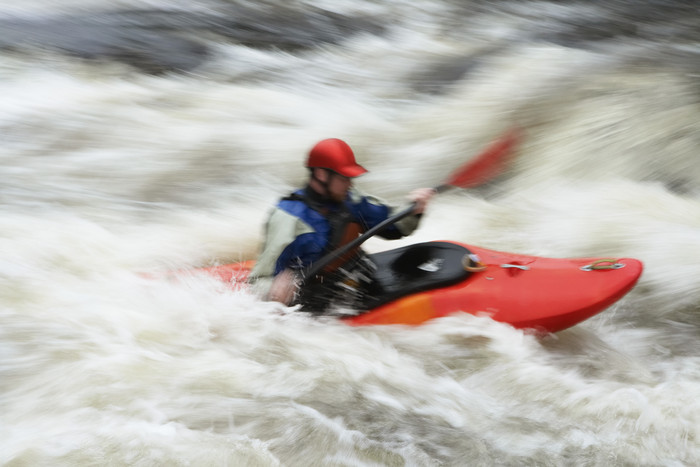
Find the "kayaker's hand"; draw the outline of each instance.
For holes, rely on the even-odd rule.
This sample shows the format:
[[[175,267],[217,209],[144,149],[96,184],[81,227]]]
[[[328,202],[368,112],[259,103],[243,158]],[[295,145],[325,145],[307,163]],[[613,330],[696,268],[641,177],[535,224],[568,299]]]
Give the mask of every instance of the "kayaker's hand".
[[[411,201],[417,203],[413,211],[413,214],[419,214],[423,213],[428,203],[431,199],[436,193],[435,188],[419,188],[414,190],[410,193],[408,197]]]
[[[292,304],[298,289],[298,284],[296,276],[294,272],[288,269],[283,271],[276,276],[268,293],[268,300],[280,302],[288,306]]]

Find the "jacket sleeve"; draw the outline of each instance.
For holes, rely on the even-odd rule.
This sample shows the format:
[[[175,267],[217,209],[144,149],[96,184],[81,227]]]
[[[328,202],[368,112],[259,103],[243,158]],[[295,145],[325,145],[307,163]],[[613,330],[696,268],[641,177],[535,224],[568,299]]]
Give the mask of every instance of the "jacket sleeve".
[[[262,295],[266,294],[276,273],[277,263],[282,253],[299,235],[312,231],[311,227],[298,218],[277,207],[271,214],[267,222],[264,242],[262,250],[250,275],[249,282],[255,285],[254,289]]]
[[[357,191],[352,191],[351,196],[352,202],[359,207],[361,218],[366,224],[369,229],[390,217],[400,210],[397,207],[389,205],[379,198],[368,195],[364,195]],[[386,228],[379,236],[389,239],[397,239],[410,234],[417,229],[420,221],[421,215],[409,215],[392,225]],[[408,207],[407,205],[400,209],[404,209]]]
[[[423,214],[412,214],[405,217],[399,221],[395,224],[398,230],[405,236],[409,235],[415,231],[418,227]],[[392,208],[390,216],[396,214],[394,213],[408,208],[409,204],[398,209]]]

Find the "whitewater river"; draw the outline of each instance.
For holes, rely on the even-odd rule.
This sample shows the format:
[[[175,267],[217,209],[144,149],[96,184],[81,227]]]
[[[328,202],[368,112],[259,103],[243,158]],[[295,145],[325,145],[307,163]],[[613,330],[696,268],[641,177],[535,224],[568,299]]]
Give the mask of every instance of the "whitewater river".
[[[700,464],[700,14],[697,2],[657,1],[296,0],[292,1],[182,0],[25,0],[0,4],[0,466],[562,466],[690,466]],[[320,138],[347,139],[370,172],[357,181],[358,187],[399,205],[412,188],[436,185],[507,129],[517,124],[524,132],[517,156],[500,177],[477,189],[452,191],[435,198],[416,234],[396,242],[370,239],[365,248],[373,252],[418,241],[448,239],[505,251],[555,257],[633,257],[644,261],[645,271],[633,291],[602,314],[556,335],[536,336],[484,318],[460,314],[418,327],[350,327],[333,320],[318,320],[193,274],[173,283],[157,273],[256,258],[267,212],[275,200],[305,182],[304,154]]]

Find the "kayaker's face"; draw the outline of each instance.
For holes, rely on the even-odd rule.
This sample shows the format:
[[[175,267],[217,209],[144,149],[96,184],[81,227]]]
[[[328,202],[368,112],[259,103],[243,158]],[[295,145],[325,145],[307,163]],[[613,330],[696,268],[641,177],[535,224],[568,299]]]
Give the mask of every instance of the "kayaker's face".
[[[330,176],[328,182],[328,197],[337,202],[342,202],[347,198],[348,192],[352,185],[352,179],[334,172],[329,172]]]

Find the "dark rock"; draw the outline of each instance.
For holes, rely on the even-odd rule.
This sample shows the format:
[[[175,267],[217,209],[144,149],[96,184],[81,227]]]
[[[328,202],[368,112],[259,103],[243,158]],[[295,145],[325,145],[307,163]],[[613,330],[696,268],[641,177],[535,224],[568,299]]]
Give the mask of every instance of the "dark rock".
[[[24,51],[39,49],[55,51],[91,60],[112,60],[129,64],[144,72],[156,74],[171,71],[186,71],[195,68],[210,56],[210,42],[233,42],[256,48],[277,48],[290,51],[312,48],[320,44],[339,43],[357,32],[382,33],[382,27],[369,19],[348,17],[317,9],[302,12],[280,8],[265,12],[231,6],[225,13],[211,14],[154,10],[135,10],[111,12],[89,13],[79,16],[63,16],[46,19],[0,19],[0,49]]]

